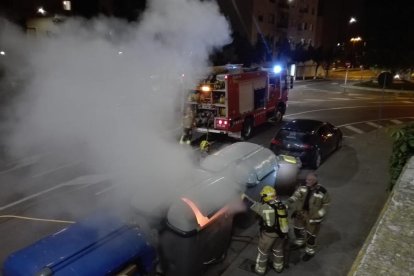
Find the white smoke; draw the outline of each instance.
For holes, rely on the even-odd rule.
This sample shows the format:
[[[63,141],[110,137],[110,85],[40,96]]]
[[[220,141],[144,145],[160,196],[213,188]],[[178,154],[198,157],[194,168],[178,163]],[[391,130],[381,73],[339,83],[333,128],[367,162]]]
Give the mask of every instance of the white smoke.
[[[179,146],[173,131],[180,126],[180,106],[185,88],[195,82],[199,76],[205,73],[209,64],[208,58],[212,51],[230,42],[230,29],[228,23],[220,13],[217,4],[212,1],[180,0],[151,0],[139,23],[127,23],[119,19],[101,18],[88,21],[81,19],[69,19],[61,25],[56,35],[31,37],[11,35],[4,30],[0,36],[13,39],[14,51],[28,54],[25,60],[29,73],[25,75],[25,89],[13,108],[12,133],[8,146],[11,152],[20,157],[37,148],[69,155],[75,155],[95,170],[110,175],[115,185],[132,188],[138,201],[145,205],[163,200],[186,185],[187,174],[194,166],[190,150]]]

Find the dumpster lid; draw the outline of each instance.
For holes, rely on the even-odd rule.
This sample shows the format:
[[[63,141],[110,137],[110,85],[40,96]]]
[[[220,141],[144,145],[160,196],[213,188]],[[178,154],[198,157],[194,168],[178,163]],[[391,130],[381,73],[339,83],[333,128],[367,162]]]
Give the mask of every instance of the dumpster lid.
[[[247,142],[239,142],[228,146],[207,157],[201,161],[200,165],[202,169],[215,173],[227,170],[230,171],[237,181],[242,184],[255,184],[257,183],[270,173],[278,169],[278,160],[275,154],[269,149],[259,145]]]
[[[234,200],[240,193],[240,186],[233,180],[228,177],[222,176],[217,176],[209,179],[194,187],[189,191],[173,202],[168,211],[167,220],[169,226],[184,235],[195,231],[199,231],[207,226],[221,215],[227,211],[227,204]]]

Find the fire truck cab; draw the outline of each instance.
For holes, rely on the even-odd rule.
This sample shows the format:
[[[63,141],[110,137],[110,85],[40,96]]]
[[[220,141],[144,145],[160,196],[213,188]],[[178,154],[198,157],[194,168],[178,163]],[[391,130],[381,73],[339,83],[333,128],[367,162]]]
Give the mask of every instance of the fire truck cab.
[[[258,126],[269,121],[280,122],[286,110],[289,86],[289,78],[286,70],[276,71],[259,67],[255,68],[244,68],[240,65],[226,65],[213,68],[211,74],[201,80],[196,88],[190,91],[187,98],[186,105],[191,107],[195,115],[194,127],[193,131],[200,133],[215,133],[224,134],[237,139],[247,139],[252,136],[254,127]]]

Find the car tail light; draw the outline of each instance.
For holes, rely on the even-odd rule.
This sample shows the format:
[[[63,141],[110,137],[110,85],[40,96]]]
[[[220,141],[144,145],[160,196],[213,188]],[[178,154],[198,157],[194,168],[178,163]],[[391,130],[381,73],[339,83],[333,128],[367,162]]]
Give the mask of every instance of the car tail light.
[[[282,141],[278,139],[273,138],[271,141],[271,144],[274,145],[282,145]]]
[[[307,150],[309,150],[313,148],[313,146],[309,144],[304,144],[300,145],[301,148]]]

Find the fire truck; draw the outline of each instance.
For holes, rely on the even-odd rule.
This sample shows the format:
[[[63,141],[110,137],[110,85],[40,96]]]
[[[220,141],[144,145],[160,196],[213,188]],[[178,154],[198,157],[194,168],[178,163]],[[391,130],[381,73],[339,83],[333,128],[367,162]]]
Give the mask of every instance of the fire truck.
[[[244,68],[239,65],[226,65],[222,66],[214,67],[211,73],[206,78],[201,80],[195,89],[190,90],[185,104],[190,107],[194,115],[194,125],[193,132],[204,133],[217,133],[227,135],[234,138],[242,140],[250,138],[253,134],[254,127],[256,127],[270,121],[277,123],[281,121],[286,110],[288,97],[288,91],[292,86],[292,79],[287,73],[287,69],[283,70],[279,65],[271,69],[266,69],[261,67],[255,68]]]

